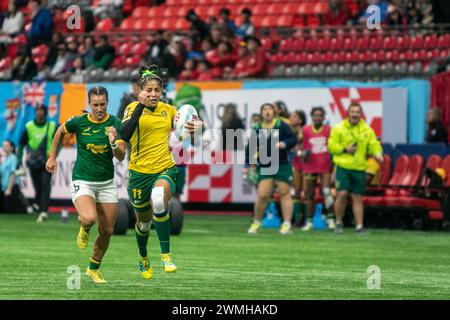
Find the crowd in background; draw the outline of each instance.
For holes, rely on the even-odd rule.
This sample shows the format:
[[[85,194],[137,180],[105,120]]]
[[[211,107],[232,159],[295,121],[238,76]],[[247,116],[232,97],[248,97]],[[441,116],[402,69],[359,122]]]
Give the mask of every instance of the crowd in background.
[[[118,26],[125,17],[122,10],[123,0],[101,0],[98,6],[92,9],[88,7],[89,0],[81,1],[86,34],[81,44],[76,38],[55,33],[55,10],[69,5],[71,1],[37,0],[3,0],[0,5],[0,60],[7,55],[6,47],[16,37],[20,37],[21,46],[11,65],[11,80],[60,80],[70,82],[83,82],[81,72],[86,69],[109,69],[118,54],[107,36],[102,37],[96,42],[91,34],[99,20],[107,17],[113,19]],[[251,5],[241,11],[242,23],[238,25],[231,17],[229,9],[225,7],[221,9],[218,17],[211,16],[206,22],[193,9],[185,16],[191,27],[180,34],[163,30],[157,31],[148,51],[142,60],[147,63],[155,63],[169,70],[170,77],[182,80],[195,80],[204,81],[218,79],[238,79],[264,76],[267,71],[266,50],[262,45],[252,19],[257,19],[252,14]],[[367,18],[366,8],[374,3],[380,7],[381,18],[383,25],[429,24],[433,23],[433,14],[430,0],[370,0],[356,1],[359,9],[353,16],[344,0],[329,0],[330,9],[328,14],[321,17],[321,24],[330,26],[364,24]],[[38,67],[32,57],[32,49],[42,42],[50,47],[44,64]],[[26,18],[23,12],[29,12]]]

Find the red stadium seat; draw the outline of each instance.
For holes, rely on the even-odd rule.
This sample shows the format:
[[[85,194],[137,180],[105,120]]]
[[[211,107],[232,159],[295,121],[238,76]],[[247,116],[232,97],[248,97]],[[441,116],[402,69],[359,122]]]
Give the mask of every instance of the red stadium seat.
[[[147,18],[153,18],[153,19],[157,17],[162,17],[162,16],[164,12],[165,8],[164,6],[155,6],[148,8],[147,13]]]
[[[450,186],[450,155],[446,155],[446,156],[443,160],[441,164],[441,168],[442,168],[446,171],[447,175],[446,177],[445,186]]]
[[[380,178],[380,184],[383,185],[387,184],[388,183],[391,176],[391,157],[388,155],[384,155],[383,157],[384,161],[381,165],[380,171],[381,169]]]
[[[137,31],[141,31],[146,30],[147,20],[148,19],[135,19],[134,23],[133,24],[133,30]]]
[[[424,160],[422,156],[420,155],[414,155],[411,159],[408,167],[408,171],[403,181],[402,180],[402,185],[407,186],[414,186],[417,182],[419,178],[423,168],[424,164]],[[399,189],[399,195],[402,196],[408,196],[412,193],[411,192],[410,190],[401,189],[400,191]]]
[[[269,4],[265,3],[259,3],[252,7],[252,14],[255,15],[263,15],[272,14],[268,12]]]
[[[126,58],[125,62],[125,66],[133,68],[131,67],[134,67],[139,66],[141,62],[141,57],[139,56],[132,56],[127,58]]]
[[[219,16],[219,13],[222,7],[221,5],[213,5],[209,7],[208,6],[207,14],[206,12],[207,16],[217,16],[215,17]]]
[[[273,3],[268,6],[267,11],[268,14],[280,15],[284,13],[284,6],[287,4],[277,3]],[[288,11],[287,13],[289,13]]]
[[[119,54],[125,56],[127,56],[131,55],[132,51],[132,44],[130,43],[124,43],[120,46],[119,50]]]
[[[113,20],[110,18],[109,18],[99,21],[97,25],[95,30],[98,31],[106,32],[111,31],[113,30],[114,26]]]
[[[438,40],[437,45],[439,48],[446,48],[450,47],[450,34],[446,33],[448,34],[446,34],[439,36]]]
[[[148,50],[148,46],[146,43],[140,42],[141,43],[137,43],[132,47],[131,52],[133,55],[137,55],[142,56],[146,54]]]
[[[397,159],[394,170],[393,174],[388,184],[391,186],[401,185],[402,181],[405,179],[410,162],[410,158],[406,155],[402,155]],[[384,196],[376,196],[364,197],[364,203],[370,206],[380,206],[384,205],[384,201],[386,197],[391,197],[397,195],[398,190],[394,188],[389,188],[384,191]]]
[[[178,18],[175,23],[175,30],[178,30],[183,31],[188,30],[190,26],[188,21],[184,18]]]
[[[411,48],[414,49],[422,49],[424,46],[424,40],[423,36],[419,35],[414,37],[413,37],[411,41]]]
[[[133,10],[132,15],[132,17],[137,18],[143,18],[147,17],[147,12],[148,12],[150,8],[148,7],[142,6],[144,7],[137,7]]]
[[[178,16],[178,12],[177,14],[179,8],[176,6],[166,6],[163,12],[162,16],[167,18],[168,17],[173,17]]]
[[[120,25],[120,29],[123,30],[129,31],[133,30],[134,19],[130,18],[127,18],[123,20]]]

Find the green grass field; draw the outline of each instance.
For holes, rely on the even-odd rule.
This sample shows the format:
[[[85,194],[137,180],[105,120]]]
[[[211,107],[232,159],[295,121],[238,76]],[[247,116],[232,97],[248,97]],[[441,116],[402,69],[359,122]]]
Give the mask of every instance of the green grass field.
[[[174,275],[164,274],[159,261],[159,246],[153,229],[149,243],[151,259],[155,272],[153,280],[145,280],[140,277],[137,267],[137,251],[133,232],[129,229],[126,236],[114,236],[101,268],[109,284],[103,285],[94,285],[84,274],[91,251],[94,233],[87,251],[79,251],[75,243],[78,224],[73,214],[68,224],[62,224],[55,214],[47,223],[37,224],[33,216],[0,215],[0,299],[245,299],[450,299],[450,234],[441,232],[374,230],[368,236],[357,236],[352,229],[346,229],[345,235],[337,236],[329,231],[302,233],[298,228],[291,236],[280,236],[275,229],[266,230],[255,236],[245,234],[250,218],[235,216],[186,216],[182,235],[172,237],[172,252],[179,271]],[[68,277],[67,268],[72,265],[80,266],[82,274],[80,290],[69,290],[66,285]],[[381,288],[373,290],[367,288],[367,267],[377,265],[381,270]]]

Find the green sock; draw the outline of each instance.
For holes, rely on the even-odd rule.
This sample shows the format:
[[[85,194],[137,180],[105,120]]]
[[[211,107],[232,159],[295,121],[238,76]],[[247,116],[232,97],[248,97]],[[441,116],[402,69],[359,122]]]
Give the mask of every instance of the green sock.
[[[98,261],[91,257],[89,261],[89,269],[94,270],[98,270],[100,266],[101,262],[102,261]]]
[[[137,242],[139,253],[141,257],[147,257],[147,244],[149,235],[149,231],[145,232],[140,231],[136,223],[135,228],[136,240]]]
[[[161,253],[169,253],[170,251],[170,227],[171,227],[169,214],[165,211],[162,213],[157,214],[155,213],[154,215],[155,227],[159,240],[161,249]]]

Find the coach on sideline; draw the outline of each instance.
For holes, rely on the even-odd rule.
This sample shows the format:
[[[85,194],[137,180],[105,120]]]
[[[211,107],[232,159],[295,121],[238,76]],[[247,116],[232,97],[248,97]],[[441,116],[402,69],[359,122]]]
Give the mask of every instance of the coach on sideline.
[[[367,156],[374,156],[377,161],[382,162],[382,148],[380,143],[377,139],[374,131],[362,118],[363,111],[360,104],[355,102],[350,104],[348,111],[348,117],[332,128],[328,142],[329,151],[333,156],[333,161],[336,166],[336,180],[335,184],[338,194],[335,204],[336,224],[335,233],[339,234],[344,232],[342,220],[347,204],[348,195],[351,194],[356,227],[356,233],[365,235],[366,231],[363,226],[363,215],[364,211],[363,202],[363,196],[365,189],[365,172],[367,168]]]

